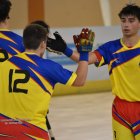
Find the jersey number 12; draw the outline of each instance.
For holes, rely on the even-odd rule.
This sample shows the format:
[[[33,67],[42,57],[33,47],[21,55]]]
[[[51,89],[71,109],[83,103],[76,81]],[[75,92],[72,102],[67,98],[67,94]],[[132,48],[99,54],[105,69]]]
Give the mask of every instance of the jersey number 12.
[[[30,75],[28,71],[26,70],[15,70],[15,71],[12,69],[10,69],[9,74],[9,92],[17,92],[18,94],[18,92],[26,94],[28,93],[28,90],[26,89],[18,88],[17,85],[20,84],[24,84],[28,82],[30,77]],[[26,76],[24,78],[20,79],[15,79],[13,82],[13,75],[15,74],[23,74]]]

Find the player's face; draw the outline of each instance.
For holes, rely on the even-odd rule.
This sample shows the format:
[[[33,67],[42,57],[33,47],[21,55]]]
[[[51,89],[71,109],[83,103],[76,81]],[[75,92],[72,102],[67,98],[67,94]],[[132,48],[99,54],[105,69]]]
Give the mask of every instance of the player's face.
[[[128,16],[122,16],[121,19],[121,23],[122,31],[124,36],[133,36],[137,34],[138,34],[138,32],[140,28],[140,22],[137,17],[130,15]]]

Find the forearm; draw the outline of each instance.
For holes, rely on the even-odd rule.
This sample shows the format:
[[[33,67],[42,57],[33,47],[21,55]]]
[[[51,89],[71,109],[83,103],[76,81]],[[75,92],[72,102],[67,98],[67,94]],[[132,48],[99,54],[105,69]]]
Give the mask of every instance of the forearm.
[[[88,64],[91,65],[89,64],[94,64],[98,61],[97,57],[94,52],[90,52],[89,55]]]
[[[89,52],[88,64],[90,65],[91,64],[95,64],[93,63],[97,62],[97,58],[94,52]],[[77,51],[73,51],[72,55],[70,56],[70,60],[71,59],[76,62],[78,63],[79,61],[80,55]]]
[[[79,62],[80,55],[77,51],[73,51],[72,55],[70,56],[70,60],[71,59],[76,62]]]
[[[88,69],[88,63],[89,53],[87,52],[80,52],[80,54],[78,66],[76,71],[77,77],[73,85],[74,86],[83,86],[85,83],[87,75]]]
[[[85,83],[88,71],[88,62],[86,61],[81,61],[78,63],[78,67],[76,71],[77,77],[72,86],[83,86]]]
[[[73,50],[67,47],[66,48],[64,52],[64,56],[65,55],[71,59],[76,62],[79,62],[80,55],[77,51],[73,51]]]

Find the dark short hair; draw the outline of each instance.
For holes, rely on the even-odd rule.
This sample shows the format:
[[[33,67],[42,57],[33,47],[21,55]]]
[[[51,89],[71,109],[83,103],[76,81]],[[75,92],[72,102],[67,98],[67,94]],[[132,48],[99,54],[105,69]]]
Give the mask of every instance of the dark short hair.
[[[31,24],[29,25],[24,29],[23,34],[23,42],[26,49],[31,49],[35,50],[38,49],[39,46],[42,41],[45,41],[46,43],[47,39],[47,32],[46,28],[42,27],[41,25],[35,24]]]
[[[1,22],[7,19],[8,17],[9,19],[9,13],[12,5],[10,1],[8,0],[0,0],[0,22]]]
[[[137,17],[140,22],[140,7],[135,4],[128,4],[123,8],[122,9],[119,14],[118,14],[121,19],[122,17],[123,16],[127,16],[131,15]]]
[[[48,24],[42,20],[37,20],[30,23],[33,24],[37,24],[42,26],[47,29],[49,35],[50,31],[50,28]]]

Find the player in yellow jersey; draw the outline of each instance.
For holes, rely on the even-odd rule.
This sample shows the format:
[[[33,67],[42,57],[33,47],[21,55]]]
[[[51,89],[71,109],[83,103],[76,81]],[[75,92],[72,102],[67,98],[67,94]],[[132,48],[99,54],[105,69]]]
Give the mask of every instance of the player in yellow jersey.
[[[8,29],[9,25],[9,17],[10,19],[9,15],[12,4],[11,4],[10,0],[0,0],[0,63],[4,61],[10,57],[16,54],[24,51],[25,49],[23,45],[22,37],[19,35],[13,32]]]
[[[109,73],[112,85],[112,91],[116,98],[114,100],[112,108],[113,128],[113,132],[114,140],[140,140],[140,81],[139,83],[140,77],[140,35],[138,34],[140,27],[140,7],[134,4],[128,4],[121,10],[119,14],[121,25],[123,36],[122,38],[116,40],[110,41],[104,44],[89,54],[89,64],[94,64],[98,67],[106,64],[108,65]],[[53,49],[62,52],[66,55],[65,51],[66,47],[62,45],[56,48],[53,44],[57,44],[57,39],[50,44],[50,47]],[[70,56],[70,58],[76,61],[79,61],[79,55],[76,51],[72,51],[74,52]],[[74,36],[75,43],[76,47],[78,44],[78,36]],[[82,32],[84,31],[89,29],[83,29]]]
[[[56,62],[46,59],[42,58],[46,48],[48,36],[48,30],[40,25],[35,24],[31,24],[26,27],[23,32],[23,40],[25,48],[25,52],[19,54],[12,57],[1,64],[0,73],[0,118],[0,139],[5,140],[3,139],[10,140],[14,139],[19,140],[28,140],[32,139],[41,140],[48,140],[49,138],[48,134],[46,130],[47,129],[46,124],[46,117],[49,106],[50,100],[56,83],[60,83],[68,85],[76,86],[80,86],[84,85],[87,76],[88,66],[88,54],[90,50],[88,49],[89,45],[82,44],[78,49],[80,56],[80,60],[76,72],[73,72],[64,68]],[[86,38],[86,40],[90,42],[90,39]]]

